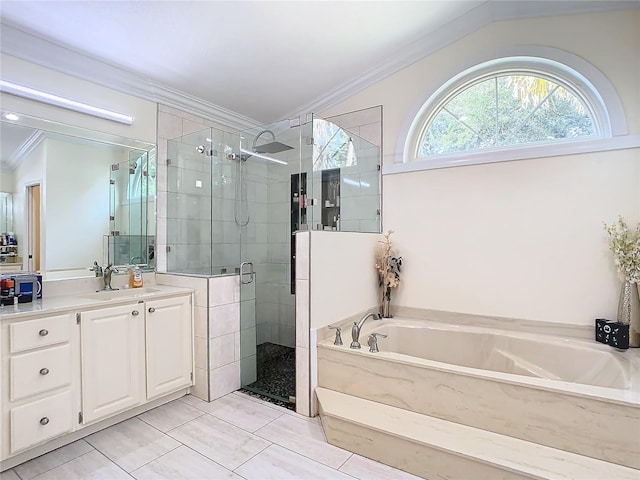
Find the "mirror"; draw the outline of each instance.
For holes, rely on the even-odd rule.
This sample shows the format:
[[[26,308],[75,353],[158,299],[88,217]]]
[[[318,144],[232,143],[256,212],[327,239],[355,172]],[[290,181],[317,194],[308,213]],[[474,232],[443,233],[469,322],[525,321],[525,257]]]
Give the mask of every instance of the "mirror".
[[[0,191],[0,233],[5,235],[13,231],[13,197],[12,193]]]
[[[95,260],[100,264],[113,263],[118,266],[136,264],[151,270],[155,264],[155,146],[147,143],[74,127],[18,114],[18,120],[6,121],[4,115],[0,124],[0,167],[1,189],[11,195],[14,239],[25,270],[40,270],[45,279],[72,278],[96,275],[89,269]]]

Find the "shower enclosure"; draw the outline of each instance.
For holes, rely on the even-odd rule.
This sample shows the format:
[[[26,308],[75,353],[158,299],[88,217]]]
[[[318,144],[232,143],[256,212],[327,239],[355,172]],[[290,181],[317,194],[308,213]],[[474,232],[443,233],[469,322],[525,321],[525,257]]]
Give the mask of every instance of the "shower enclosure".
[[[380,182],[381,106],[328,119],[310,115],[302,124],[298,119],[281,121],[234,133],[211,128],[172,140],[168,142],[167,209],[167,272],[205,276],[238,275],[240,283],[240,338],[241,386],[247,390],[286,405],[295,403],[295,233],[300,230],[318,230],[380,232]]]

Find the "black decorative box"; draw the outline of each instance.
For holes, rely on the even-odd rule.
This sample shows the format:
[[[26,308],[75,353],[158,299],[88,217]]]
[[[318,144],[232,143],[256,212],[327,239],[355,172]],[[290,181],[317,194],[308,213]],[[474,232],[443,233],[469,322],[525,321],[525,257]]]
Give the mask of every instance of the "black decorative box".
[[[607,344],[615,348],[624,350],[629,348],[629,324],[625,324],[604,319],[595,319],[595,341],[602,343]]]

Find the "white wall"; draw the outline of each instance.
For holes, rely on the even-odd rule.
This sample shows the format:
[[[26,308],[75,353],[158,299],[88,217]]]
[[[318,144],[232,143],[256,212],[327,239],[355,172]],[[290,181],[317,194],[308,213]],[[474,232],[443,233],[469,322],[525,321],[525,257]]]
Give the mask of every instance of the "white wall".
[[[375,267],[375,253],[377,242],[383,238],[377,234],[341,232],[310,231],[310,238],[310,329],[316,329],[359,313],[364,310],[379,304],[377,278]]]
[[[601,222],[613,222],[619,213],[633,223],[640,220],[640,149],[634,149],[389,175],[383,177],[383,229],[395,229],[394,242],[404,259],[403,283],[397,294],[398,304],[432,309],[577,324],[592,324],[595,317],[615,318],[619,285]],[[429,92],[466,67],[508,50],[514,53],[519,45],[538,45],[565,50],[588,61],[607,76],[623,103],[629,134],[640,134],[640,10],[504,22],[487,26],[383,80],[332,109],[327,115],[379,104],[384,106],[384,164],[400,160],[405,130]],[[360,279],[375,276],[363,266]]]
[[[3,79],[96,106],[134,116],[134,123],[130,126],[21,98],[7,94],[0,94],[0,100],[3,109],[36,117],[88,129],[152,143],[156,143],[156,103],[129,95],[86,81],[39,66],[3,53],[0,56]]]
[[[103,254],[103,236],[109,234],[109,179],[110,165],[126,160],[126,155],[121,149],[114,149],[104,145],[71,142],[64,140],[46,139],[46,192],[43,197],[46,208],[45,222],[46,226],[45,261],[45,270],[51,270],[90,267],[94,261],[102,262]],[[84,179],[75,183],[72,178]]]
[[[14,187],[15,183],[15,176],[14,172],[6,172],[2,171],[4,172],[0,172],[0,191],[5,192],[9,192],[9,193],[13,192]]]

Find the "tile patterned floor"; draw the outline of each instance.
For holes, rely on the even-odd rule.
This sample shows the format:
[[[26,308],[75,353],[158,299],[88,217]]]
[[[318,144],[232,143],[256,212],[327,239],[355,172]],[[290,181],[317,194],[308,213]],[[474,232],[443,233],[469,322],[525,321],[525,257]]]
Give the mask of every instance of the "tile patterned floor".
[[[348,479],[375,480],[419,480],[414,476],[328,444],[318,418],[308,418],[240,392],[235,392],[213,402],[208,403],[189,395],[115,425],[0,474],[0,480],[117,480],[121,479],[222,480]]]

